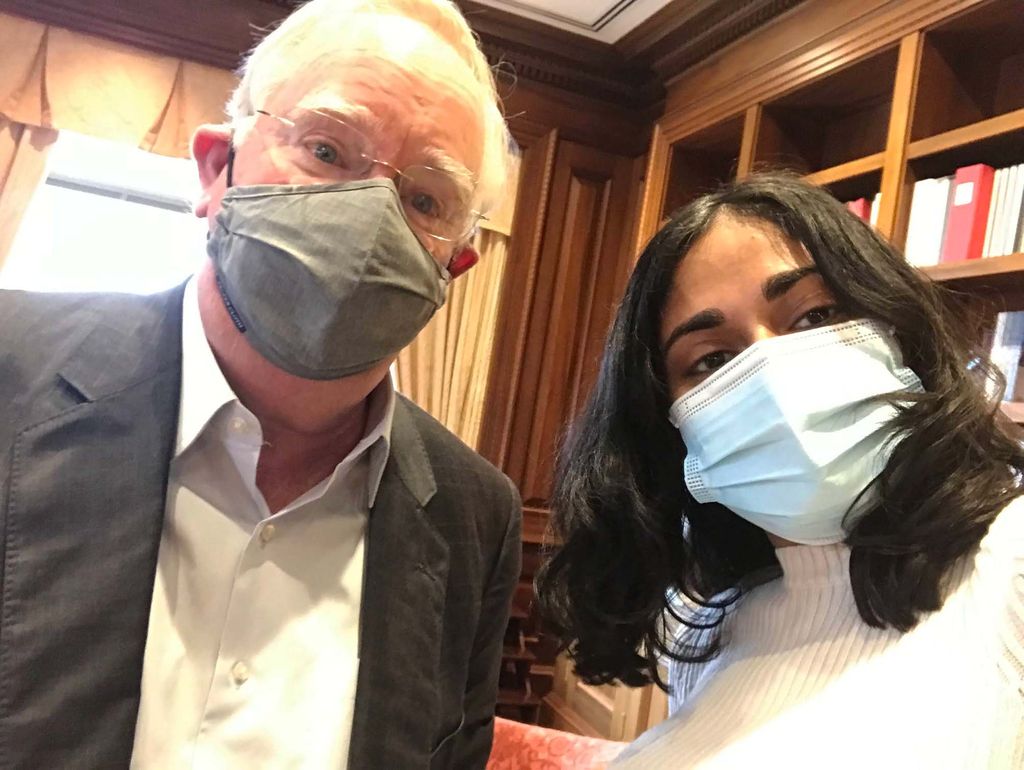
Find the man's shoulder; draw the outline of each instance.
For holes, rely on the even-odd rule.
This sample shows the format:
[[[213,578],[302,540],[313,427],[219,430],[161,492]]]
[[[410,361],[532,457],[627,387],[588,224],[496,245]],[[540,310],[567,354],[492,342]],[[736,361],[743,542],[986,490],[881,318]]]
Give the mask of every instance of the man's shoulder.
[[[130,330],[143,325],[159,324],[165,316],[170,304],[176,301],[180,304],[182,286],[158,294],[144,295],[117,293],[88,293],[38,292],[15,290],[0,290],[0,344],[7,348],[20,343],[35,344],[41,339],[65,337],[70,332],[89,332],[99,323],[114,329]]]
[[[461,489],[470,492],[474,490],[479,493],[482,488],[493,494],[507,498],[517,495],[508,477],[464,442],[441,423],[407,398],[399,394],[399,401],[409,416],[423,442],[439,491],[444,492]]]
[[[0,290],[0,399],[9,407],[19,401],[30,401],[36,389],[49,387],[55,377],[71,360],[83,358],[83,350],[94,368],[112,367],[135,376],[158,367],[170,354],[165,343],[180,325],[181,286],[159,294],[139,295],[104,293],[44,293]]]

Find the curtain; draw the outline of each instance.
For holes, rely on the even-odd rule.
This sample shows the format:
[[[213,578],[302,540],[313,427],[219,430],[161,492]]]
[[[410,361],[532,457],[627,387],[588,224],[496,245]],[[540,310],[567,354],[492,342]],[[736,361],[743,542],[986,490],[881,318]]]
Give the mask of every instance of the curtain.
[[[224,121],[224,106],[237,80],[233,72],[148,52],[134,47],[0,13],[0,116],[27,125],[61,129],[134,145],[146,150],[175,157],[188,157],[191,132],[201,123]]]
[[[12,244],[20,222],[35,190],[44,178],[48,151],[57,137],[57,130],[27,125],[11,121],[0,116],[0,269]]]
[[[188,158],[190,137],[195,127],[204,122],[218,123],[224,121],[223,107],[236,81],[232,72],[147,52],[125,45],[0,13],[0,267],[5,259],[32,195],[45,177],[47,151],[57,138],[57,128],[129,144],[164,155]]]
[[[479,264],[451,283],[447,301],[416,340],[399,355],[396,368],[396,387],[474,449],[477,445],[482,418],[482,410],[494,341],[497,313],[507,253],[508,236],[495,230],[481,229],[474,244],[481,256]]]
[[[413,343],[399,355],[394,371],[396,388],[437,419],[472,448],[476,449],[479,439],[485,394],[493,352],[498,310],[518,188],[519,164],[517,159],[509,173],[510,184],[499,208],[482,221],[474,245],[480,255],[480,262],[466,274],[454,280],[449,288],[448,301]]]

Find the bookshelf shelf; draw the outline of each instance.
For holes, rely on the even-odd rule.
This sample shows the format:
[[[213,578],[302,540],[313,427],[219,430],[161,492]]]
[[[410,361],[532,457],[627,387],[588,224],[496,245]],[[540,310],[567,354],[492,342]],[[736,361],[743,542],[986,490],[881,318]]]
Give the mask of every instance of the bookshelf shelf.
[[[786,168],[823,187],[866,217],[873,217],[878,232],[907,254],[914,264],[930,264],[944,252],[999,255],[922,268],[926,275],[952,290],[948,299],[981,318],[974,331],[987,334],[998,312],[1024,310],[1024,255],[1019,232],[1013,235],[1013,216],[1024,197],[1024,182],[1017,182],[1024,167],[1024,0],[980,0],[949,4],[897,39],[884,35],[858,58],[846,57],[839,66],[819,69],[782,87],[751,88],[748,99],[727,101],[716,124],[704,125],[701,105],[693,106],[693,124],[706,127],[666,137],[667,163],[654,174],[665,180],[665,194],[649,221],[663,223],[667,214],[742,169]],[[978,246],[978,215],[962,210],[951,226],[956,190],[973,182],[991,215],[981,235],[993,237]],[[989,188],[989,174],[998,174],[1003,186]]]
[[[954,292],[950,298],[961,307],[963,300],[968,299],[985,314],[993,317],[998,311],[1024,311],[1024,252],[1010,255],[944,263],[922,269],[925,275]]]
[[[813,180],[824,185],[881,168],[886,142],[886,127],[892,107],[892,94],[897,61],[897,49],[890,48],[863,59],[769,102],[764,105],[755,153],[755,164],[789,168],[810,176],[822,178]]]
[[[689,136],[672,145],[666,193],[661,218],[667,218],[674,211],[700,195],[715,189],[722,183],[734,179],[737,170],[743,131],[744,115],[738,115]]]
[[[1024,423],[1024,402],[1010,401],[1004,401],[1001,405],[1001,412],[1011,420],[1019,425]]]
[[[1009,290],[1024,291],[1024,252],[1011,255],[944,263],[924,268],[923,272],[933,280],[964,290]]]
[[[1024,51],[1020,42],[1024,37],[1024,17],[1019,0],[988,0],[948,19],[927,31],[921,58],[918,97],[915,106],[911,141],[944,134],[960,127],[982,126],[1001,116],[1006,117],[1024,108],[1024,90],[1020,86],[1024,71]],[[978,139],[968,134],[960,141],[969,142]]]
[[[826,186],[875,172],[879,171],[883,168],[884,153],[879,152],[860,158],[807,175],[804,178],[811,183]]]
[[[1003,136],[1024,134],[1024,108],[912,142],[908,148],[908,158],[912,160]],[[1015,137],[1024,144],[1024,135]]]

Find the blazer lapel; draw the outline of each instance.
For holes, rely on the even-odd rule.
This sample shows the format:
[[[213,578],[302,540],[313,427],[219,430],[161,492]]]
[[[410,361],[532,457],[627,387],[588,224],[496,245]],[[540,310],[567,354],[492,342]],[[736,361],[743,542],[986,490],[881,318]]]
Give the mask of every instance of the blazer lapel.
[[[157,299],[142,320],[110,320],[95,328],[62,370],[54,389],[61,390],[68,408],[21,430],[14,439],[3,525],[3,585],[0,624],[0,761],[3,767],[127,767],[133,743],[149,609],[165,501],[168,467],[175,437],[180,383],[180,321],[181,291],[165,294],[166,308]]]
[[[437,699],[441,635],[449,564],[447,544],[424,510],[437,489],[428,457],[405,404],[399,399],[393,424],[390,456],[368,524],[364,584],[361,606],[360,663],[348,767],[352,770],[427,767],[435,736],[434,711],[423,708]]]

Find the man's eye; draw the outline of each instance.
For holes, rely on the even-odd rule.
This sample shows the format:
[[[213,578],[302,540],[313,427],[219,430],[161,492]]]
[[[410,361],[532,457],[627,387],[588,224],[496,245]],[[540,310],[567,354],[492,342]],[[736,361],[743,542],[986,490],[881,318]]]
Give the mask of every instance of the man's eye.
[[[315,142],[310,145],[310,150],[316,159],[326,164],[335,165],[338,160],[338,151],[330,145],[323,142]]]
[[[412,195],[410,201],[413,208],[419,213],[429,218],[436,219],[441,217],[441,207],[435,198],[427,193],[420,192]]]
[[[835,322],[839,315],[839,309],[834,305],[816,307],[812,309],[799,318],[793,326],[794,330],[812,329],[819,326],[823,326]]]

